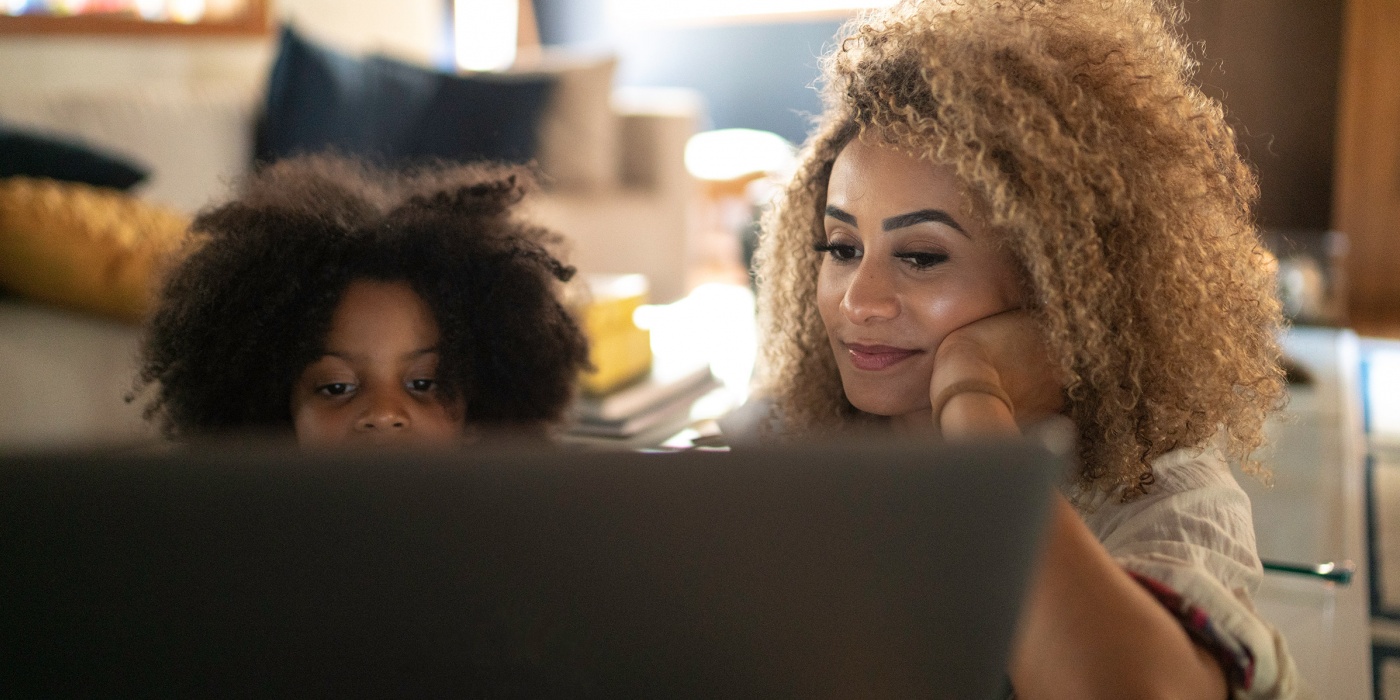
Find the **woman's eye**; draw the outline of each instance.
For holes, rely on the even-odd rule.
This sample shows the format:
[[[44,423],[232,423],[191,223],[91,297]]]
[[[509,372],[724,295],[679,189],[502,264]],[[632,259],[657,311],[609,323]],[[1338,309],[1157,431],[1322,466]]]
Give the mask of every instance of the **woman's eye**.
[[[318,393],[329,396],[341,396],[353,390],[353,385],[349,383],[330,383],[317,388]]]
[[[917,269],[924,269],[932,267],[947,261],[949,255],[942,253],[920,252],[911,252],[897,255],[897,257],[908,262]]]
[[[827,253],[833,260],[840,261],[849,261],[860,257],[860,252],[855,246],[846,244],[819,244],[813,247],[818,252]]]
[[[436,386],[437,382],[432,379],[425,379],[421,378],[412,380],[408,383],[412,391],[419,392],[427,392],[433,390]]]

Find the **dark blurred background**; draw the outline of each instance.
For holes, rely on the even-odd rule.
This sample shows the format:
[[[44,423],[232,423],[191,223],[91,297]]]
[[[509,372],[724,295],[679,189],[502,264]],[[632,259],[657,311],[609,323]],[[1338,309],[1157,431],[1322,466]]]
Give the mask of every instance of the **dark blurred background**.
[[[1278,0],[1189,0],[1187,31],[1202,62],[1200,79],[1206,93],[1224,102],[1245,153],[1258,169],[1265,193],[1259,211],[1260,224],[1271,228],[1324,230],[1330,227],[1332,179],[1344,1],[1283,2]],[[535,0],[541,41],[546,44],[610,48],[620,53],[619,80],[623,84],[692,87],[704,94],[713,128],[745,127],[773,131],[798,144],[805,138],[812,115],[820,112],[817,84],[820,54],[832,46],[843,20],[832,18],[713,22],[688,26],[609,28],[606,0]]]
[[[1186,31],[1201,65],[1197,76],[1204,91],[1224,104],[1242,151],[1259,173],[1262,195],[1257,212],[1259,224],[1281,257],[1306,256],[1309,287],[1296,292],[1326,296],[1313,302],[1308,320],[1342,323],[1348,321],[1346,239],[1327,232],[1342,228],[1334,208],[1339,129],[1339,99],[1343,69],[1344,0],[1186,0]],[[832,46],[847,14],[811,13],[743,20],[734,18],[647,25],[610,20],[608,0],[535,0],[541,41],[546,44],[609,49],[620,54],[618,82],[633,85],[666,85],[692,87],[704,95],[711,128],[745,127],[772,131],[795,143],[802,143],[821,104],[818,96],[819,56]],[[1353,305],[1364,307],[1362,317],[1392,306],[1392,296],[1375,284],[1377,273],[1363,268]]]

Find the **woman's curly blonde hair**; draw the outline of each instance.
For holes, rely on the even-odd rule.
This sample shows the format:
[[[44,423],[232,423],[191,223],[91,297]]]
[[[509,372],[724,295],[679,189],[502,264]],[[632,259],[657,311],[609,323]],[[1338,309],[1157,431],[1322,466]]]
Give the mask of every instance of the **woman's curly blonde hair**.
[[[1220,106],[1191,83],[1196,64],[1179,35],[1180,9],[1153,0],[924,0],[864,16],[846,27],[839,47],[824,60],[826,112],[803,151],[797,173],[765,218],[758,258],[761,322],[765,328],[760,391],[771,397],[785,429],[804,433],[839,428],[863,417],[846,399],[815,300],[827,185],[835,156],[854,138],[872,138],[954,169],[978,215],[1016,257],[1052,360],[1067,378],[1068,413],[1080,430],[1081,485],[1135,496],[1152,484],[1151,460],[1175,448],[1205,446],[1222,433],[1228,454],[1253,474],[1261,468],[1248,457],[1262,444],[1264,419],[1282,403],[1284,387],[1277,336],[1282,324],[1271,259],[1259,241],[1252,215],[1257,180],[1239,155]]]

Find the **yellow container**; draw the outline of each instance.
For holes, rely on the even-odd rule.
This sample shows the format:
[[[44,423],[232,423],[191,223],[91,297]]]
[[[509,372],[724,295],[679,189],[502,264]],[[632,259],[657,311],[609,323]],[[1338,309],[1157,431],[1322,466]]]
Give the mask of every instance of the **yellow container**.
[[[636,327],[633,317],[636,310],[648,301],[647,280],[641,275],[593,275],[586,279],[590,299],[585,302],[580,312],[583,328],[590,342],[589,359],[595,371],[583,373],[580,379],[584,392],[593,395],[606,394],[648,373],[652,363],[649,331]]]

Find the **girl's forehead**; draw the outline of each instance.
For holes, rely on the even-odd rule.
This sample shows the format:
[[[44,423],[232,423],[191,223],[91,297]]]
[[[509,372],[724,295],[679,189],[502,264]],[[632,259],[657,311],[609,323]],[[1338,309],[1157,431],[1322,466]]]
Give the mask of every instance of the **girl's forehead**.
[[[435,344],[438,333],[438,325],[431,309],[423,298],[407,282],[358,279],[347,285],[335,309],[327,339],[327,345],[333,348],[338,344],[366,346],[411,340],[415,342]]]

